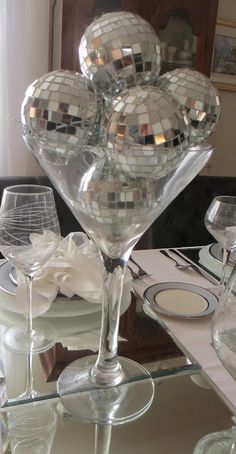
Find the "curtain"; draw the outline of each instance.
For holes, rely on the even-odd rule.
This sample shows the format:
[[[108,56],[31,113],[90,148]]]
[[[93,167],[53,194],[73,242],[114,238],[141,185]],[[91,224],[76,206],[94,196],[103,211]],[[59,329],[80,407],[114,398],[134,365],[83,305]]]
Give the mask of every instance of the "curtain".
[[[20,110],[26,88],[29,84],[42,75],[48,72],[49,1],[51,0],[0,0],[0,176],[38,175],[42,172],[26,146],[21,135],[22,131],[20,124]]]

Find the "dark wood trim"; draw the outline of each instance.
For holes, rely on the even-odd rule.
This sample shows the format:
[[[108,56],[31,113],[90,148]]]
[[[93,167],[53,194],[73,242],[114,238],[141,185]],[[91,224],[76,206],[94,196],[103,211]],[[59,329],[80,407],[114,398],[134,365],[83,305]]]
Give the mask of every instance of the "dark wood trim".
[[[54,15],[56,3],[57,0],[50,0],[49,11],[49,44],[48,63],[48,71],[52,71],[53,67],[53,57],[54,37]]]
[[[62,36],[61,65],[62,69],[79,70],[78,50],[81,37],[86,27],[97,14],[113,10],[122,9],[139,14],[152,24],[157,33],[165,27],[171,14],[175,11],[181,10],[188,14],[191,20],[193,33],[197,38],[197,49],[195,63],[195,68],[208,76],[210,75],[212,54],[213,50],[216,20],[219,0],[151,0],[147,1],[139,0],[63,0],[62,23]]]
[[[62,38],[61,61],[61,65],[62,69],[79,70],[79,66],[78,51],[80,40],[87,25],[89,21],[89,15],[92,10],[94,6],[95,0],[63,0],[62,21]]]

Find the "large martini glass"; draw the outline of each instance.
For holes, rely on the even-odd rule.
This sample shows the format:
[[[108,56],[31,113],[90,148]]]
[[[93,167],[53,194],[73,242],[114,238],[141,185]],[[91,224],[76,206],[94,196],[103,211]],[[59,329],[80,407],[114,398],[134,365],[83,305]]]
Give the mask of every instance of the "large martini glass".
[[[118,335],[121,297],[126,266],[133,247],[144,232],[166,207],[203,167],[212,153],[212,148],[205,144],[187,149],[179,154],[165,172],[156,173],[154,178],[133,177],[118,167],[105,148],[88,146],[77,148],[64,144],[40,140],[36,142],[28,137],[27,142],[31,147],[35,156],[82,226],[98,247],[104,266],[104,292],[99,355],[84,358],[74,362],[64,369],[58,381],[58,389],[62,402],[71,413],[89,422],[107,424],[119,424],[136,418],[143,414],[152,403],[154,392],[154,383],[148,371],[142,366],[131,360],[117,356]]]

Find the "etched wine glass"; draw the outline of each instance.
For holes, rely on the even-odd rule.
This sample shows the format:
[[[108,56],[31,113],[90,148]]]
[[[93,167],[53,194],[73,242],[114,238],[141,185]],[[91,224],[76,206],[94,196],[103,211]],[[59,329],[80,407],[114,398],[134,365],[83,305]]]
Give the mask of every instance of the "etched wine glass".
[[[20,270],[25,277],[27,287],[26,326],[21,324],[8,328],[4,335],[4,344],[7,349],[15,353],[28,354],[40,353],[49,349],[55,342],[55,331],[50,324],[37,322],[33,323],[33,316],[32,285],[35,274],[47,261],[53,254],[58,246],[60,230],[54,198],[52,189],[48,187],[39,185],[18,185],[5,188],[3,194],[0,211],[0,248],[1,252],[4,256],[16,269]],[[38,241],[33,241],[36,237]]]
[[[35,402],[31,405],[14,407],[14,410],[9,410],[7,414],[7,418],[8,436],[12,453],[19,454],[25,454],[26,452],[29,454],[50,454],[55,436],[57,425],[57,412],[53,404]]]
[[[225,287],[227,279],[227,269],[229,262],[230,255],[232,250],[236,245],[236,196],[230,196],[224,195],[215,197],[211,203],[206,213],[204,221],[206,227],[209,232],[223,248],[223,266],[222,273],[220,281],[220,291],[222,292]]]

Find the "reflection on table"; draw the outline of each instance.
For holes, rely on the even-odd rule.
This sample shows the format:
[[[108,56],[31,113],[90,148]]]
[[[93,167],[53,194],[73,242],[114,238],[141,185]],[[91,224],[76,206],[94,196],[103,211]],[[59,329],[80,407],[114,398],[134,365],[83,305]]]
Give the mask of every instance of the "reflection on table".
[[[111,453],[121,452],[120,442],[122,438],[122,452],[142,452],[144,445],[150,447],[149,452],[185,453],[192,452],[194,446],[202,436],[213,431],[228,428],[231,424],[230,417],[234,407],[234,402],[227,407],[216,394],[211,385],[221,394],[225,391],[216,387],[217,383],[212,383],[212,375],[207,375],[209,371],[199,361],[196,339],[200,338],[204,329],[210,324],[209,318],[194,320],[180,320],[148,314],[141,299],[133,296],[130,308],[121,316],[119,349],[121,354],[144,364],[151,372],[155,379],[156,391],[155,400],[150,410],[141,419],[126,426],[112,428]],[[85,332],[79,328],[80,317],[73,316],[69,322],[70,328],[68,333],[64,330],[58,330],[58,343],[46,353],[33,358],[35,385],[40,394],[38,405],[51,405],[56,414],[58,427],[51,452],[60,454],[66,450],[71,453],[80,451],[86,453],[93,452],[94,436],[94,427],[80,422],[66,412],[55,393],[57,378],[63,367],[73,360],[96,352],[98,339],[97,330],[99,323],[98,317],[94,325],[86,326]],[[209,282],[193,271],[180,271],[157,251],[135,251],[135,257],[152,275],[151,279],[143,281],[142,285],[149,286],[156,282],[179,280],[209,287]],[[26,357],[11,353],[3,349],[3,357],[8,401],[2,411],[2,425],[8,425],[8,412],[15,414],[25,408],[31,409],[35,403],[17,405],[16,397],[22,393],[25,385]],[[1,308],[2,329],[19,316]],[[56,323],[62,327],[64,319],[59,317]],[[136,297],[140,281],[136,284]],[[71,443],[70,452],[65,446]],[[178,330],[178,325],[182,331],[182,338]],[[224,399],[228,405],[228,395]],[[203,367],[203,376],[200,368]]]

